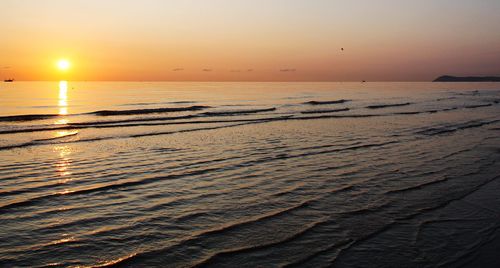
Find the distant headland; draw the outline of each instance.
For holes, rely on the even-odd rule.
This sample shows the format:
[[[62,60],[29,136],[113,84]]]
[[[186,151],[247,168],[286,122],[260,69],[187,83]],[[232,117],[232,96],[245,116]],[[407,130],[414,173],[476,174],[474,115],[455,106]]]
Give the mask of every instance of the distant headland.
[[[500,82],[500,77],[494,76],[485,76],[481,77],[477,76],[471,76],[465,77],[453,76],[445,75],[439,77],[432,82]]]

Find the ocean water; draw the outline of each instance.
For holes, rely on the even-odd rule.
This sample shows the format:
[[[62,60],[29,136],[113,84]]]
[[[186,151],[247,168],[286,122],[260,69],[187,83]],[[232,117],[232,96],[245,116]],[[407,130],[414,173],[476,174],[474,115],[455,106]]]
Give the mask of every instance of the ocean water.
[[[187,83],[63,82],[20,82],[0,84],[0,267],[66,267],[70,266],[169,267],[405,267],[468,266],[483,254],[482,249],[498,237],[500,208],[498,196],[500,171],[500,83]]]

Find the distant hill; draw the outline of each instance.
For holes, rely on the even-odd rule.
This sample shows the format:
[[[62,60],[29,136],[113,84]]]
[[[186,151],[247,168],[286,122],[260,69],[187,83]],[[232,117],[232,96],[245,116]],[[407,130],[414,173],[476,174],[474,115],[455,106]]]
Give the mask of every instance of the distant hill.
[[[446,76],[441,76],[434,80],[433,82],[500,82],[500,77],[493,76],[475,77],[463,77],[444,75]]]

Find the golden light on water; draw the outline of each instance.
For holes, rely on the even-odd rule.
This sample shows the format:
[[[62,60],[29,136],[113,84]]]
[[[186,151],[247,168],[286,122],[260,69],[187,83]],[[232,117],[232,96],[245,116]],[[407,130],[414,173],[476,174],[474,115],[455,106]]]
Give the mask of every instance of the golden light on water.
[[[71,163],[69,156],[71,153],[70,147],[66,146],[58,146],[54,147],[54,152],[58,153],[59,159],[55,165],[55,169],[56,173],[59,177],[58,183],[63,184],[70,182],[73,179],[69,176],[71,176],[71,172],[69,170]]]
[[[74,130],[72,131],[65,130],[61,131],[57,131],[55,135],[56,139],[57,138],[72,136],[78,134],[78,131]]]
[[[59,99],[58,103],[59,109],[59,115],[67,115],[68,113],[68,107],[67,109],[68,103],[68,85],[67,81],[60,81],[59,84]]]
[[[69,122],[69,120],[67,119],[58,119],[60,120],[56,120],[55,123],[57,125],[61,125],[68,124]]]

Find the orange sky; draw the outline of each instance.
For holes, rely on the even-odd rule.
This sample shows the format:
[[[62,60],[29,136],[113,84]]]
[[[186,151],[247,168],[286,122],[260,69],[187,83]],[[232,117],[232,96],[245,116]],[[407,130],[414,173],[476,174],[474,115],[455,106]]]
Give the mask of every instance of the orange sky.
[[[442,74],[469,75],[500,75],[500,1],[432,0],[421,1],[371,0],[346,1],[326,0],[307,1],[303,0],[168,0],[109,0],[105,1],[91,0],[2,0],[0,11],[0,78],[14,77],[18,80],[124,80],[269,81],[409,81],[430,80]],[[72,69],[67,73],[61,73],[54,66],[59,57],[72,60]]]

